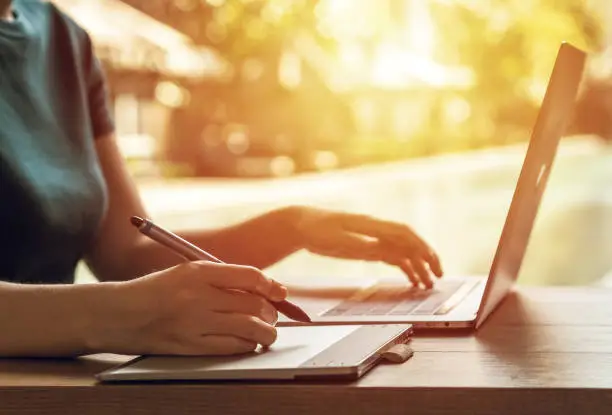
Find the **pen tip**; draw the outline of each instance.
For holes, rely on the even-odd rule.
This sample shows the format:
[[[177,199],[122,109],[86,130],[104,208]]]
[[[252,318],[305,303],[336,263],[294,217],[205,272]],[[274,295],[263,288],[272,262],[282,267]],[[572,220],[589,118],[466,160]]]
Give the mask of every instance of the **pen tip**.
[[[139,227],[143,225],[145,221],[145,220],[137,216],[132,216],[130,219],[131,224],[135,226],[135,227]]]
[[[286,300],[282,301],[277,303],[278,309],[280,311],[288,317],[296,321],[309,323],[313,321],[306,312],[296,305]]]

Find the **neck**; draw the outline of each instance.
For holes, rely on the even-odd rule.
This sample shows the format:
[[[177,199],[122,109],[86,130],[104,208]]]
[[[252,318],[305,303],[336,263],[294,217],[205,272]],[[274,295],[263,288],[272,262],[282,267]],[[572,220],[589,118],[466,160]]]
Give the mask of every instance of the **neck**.
[[[12,0],[0,0],[0,19],[7,20],[12,20],[13,17],[11,5],[12,4]]]

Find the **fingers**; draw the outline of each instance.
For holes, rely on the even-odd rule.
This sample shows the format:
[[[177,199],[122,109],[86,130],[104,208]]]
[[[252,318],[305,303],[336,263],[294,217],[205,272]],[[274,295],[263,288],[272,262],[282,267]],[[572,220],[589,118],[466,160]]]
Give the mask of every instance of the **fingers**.
[[[416,286],[422,284],[426,287],[433,288],[433,281],[425,263],[418,256],[409,257],[405,254],[405,250],[401,250],[387,242],[383,242],[370,238],[365,238],[359,235],[348,233],[340,233],[327,240],[325,245],[318,247],[315,252],[329,256],[346,259],[353,259],[375,261],[382,261],[394,266],[398,266],[408,277],[411,282]]]
[[[248,353],[254,351],[257,347],[257,343],[243,339],[238,337],[221,335],[208,335],[198,338],[194,343],[194,350],[198,350],[198,354],[209,355],[222,355]]]
[[[418,277],[421,283],[422,283],[428,288],[433,288],[433,281],[430,275],[429,269],[427,270],[424,262],[417,259],[409,262]]]
[[[202,261],[191,262],[195,267],[203,267],[201,271],[206,277],[206,283],[218,288],[240,290],[249,292],[260,295],[272,301],[281,301],[285,299],[287,295],[287,289],[276,281],[268,278],[259,270],[253,267],[213,263]]]
[[[206,335],[202,336],[196,336],[179,344],[174,344],[170,346],[168,351],[162,354],[183,355],[187,356],[210,355],[227,355],[247,353],[253,351],[258,347],[257,343],[237,337],[225,335]]]
[[[269,347],[276,339],[277,334],[275,326],[278,315],[271,298],[284,298],[287,290],[279,284],[268,279],[259,271],[253,268],[203,262],[191,262],[182,264],[124,283],[130,307],[119,335],[115,336],[118,340],[105,349],[126,354],[183,354],[191,355],[214,354],[234,354],[252,350],[259,344]]]
[[[432,250],[428,253],[428,263],[430,268],[434,274],[438,277],[442,277],[444,273],[443,268],[442,270],[441,262],[437,254]]]
[[[366,215],[346,214],[341,214],[341,226],[346,230],[350,232],[354,232],[376,238],[386,243],[404,251],[404,255],[414,259],[420,258],[426,262],[431,270],[436,276],[441,277],[443,273],[439,258],[431,247],[408,226],[403,224],[372,218]]]
[[[397,265],[406,275],[412,284],[417,287],[419,286],[419,280],[411,263],[407,260],[403,260],[398,263],[393,265]]]
[[[227,335],[236,337],[265,346],[268,346],[274,343],[277,337],[277,333],[276,328],[266,323],[255,317],[243,314],[239,314],[212,312],[208,312],[201,316],[206,322],[205,326],[201,324],[201,319],[193,320],[194,327],[188,329],[190,333],[197,335]]]
[[[433,288],[433,280],[428,269],[423,261],[418,259],[410,259],[397,253],[391,248],[387,247],[383,261],[391,265],[398,266],[414,286],[418,287],[422,284],[427,288]]]
[[[278,320],[278,313],[275,307],[268,301],[264,298],[257,295],[235,291],[233,292],[219,289],[215,289],[209,307],[213,311],[228,313],[236,313],[248,315],[256,317],[269,324],[274,325]]]

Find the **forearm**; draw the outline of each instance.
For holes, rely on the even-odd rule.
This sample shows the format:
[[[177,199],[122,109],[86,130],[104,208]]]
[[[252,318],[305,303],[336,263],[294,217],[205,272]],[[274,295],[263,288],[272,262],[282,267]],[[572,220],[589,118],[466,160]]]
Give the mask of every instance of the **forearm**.
[[[236,225],[212,232],[200,231],[185,232],[180,235],[193,242],[223,261],[228,263],[253,266],[262,269],[266,268],[285,258],[303,247],[295,226],[299,212],[299,207],[288,207],[275,210]]]
[[[0,282],[0,353],[1,357],[26,356],[74,356],[97,352],[95,339],[103,327],[97,323],[110,319],[109,306],[113,304],[114,288],[113,283],[73,285],[25,285]]]
[[[210,230],[194,230],[177,233],[182,237],[195,244],[227,263],[254,266],[261,269],[266,268],[302,248],[294,226],[299,208],[290,207],[271,211],[236,225],[220,229]],[[175,254],[167,248],[144,237],[140,241],[130,252],[129,261],[125,261],[119,279],[128,279],[175,265],[185,260]]]

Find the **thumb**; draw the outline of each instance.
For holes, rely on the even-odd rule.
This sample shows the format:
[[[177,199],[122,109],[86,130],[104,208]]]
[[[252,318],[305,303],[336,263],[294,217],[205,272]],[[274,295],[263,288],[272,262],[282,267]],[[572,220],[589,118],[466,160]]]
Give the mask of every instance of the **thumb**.
[[[217,288],[244,291],[260,295],[273,301],[281,301],[285,299],[287,295],[287,290],[284,286],[273,280],[265,276],[262,271],[254,267],[225,264],[219,264],[199,261],[194,263],[202,267],[207,268],[211,267],[217,272],[211,272],[208,268],[205,282]]]

